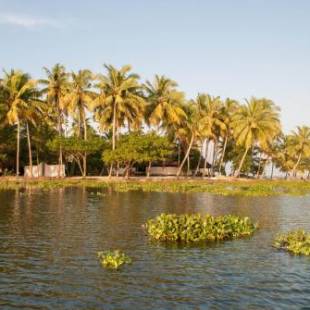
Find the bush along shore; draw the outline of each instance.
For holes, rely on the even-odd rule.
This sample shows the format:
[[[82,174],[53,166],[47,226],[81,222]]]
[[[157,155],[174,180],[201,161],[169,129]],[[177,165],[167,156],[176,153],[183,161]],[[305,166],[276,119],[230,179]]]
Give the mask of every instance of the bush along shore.
[[[143,178],[125,180],[112,178],[75,178],[53,179],[41,179],[37,180],[22,178],[0,178],[0,190],[13,189],[44,189],[48,190],[57,188],[74,187],[84,187],[102,189],[108,189],[113,191],[124,192],[138,190],[146,192],[179,192],[183,193],[194,192],[204,192],[219,195],[261,196],[284,195],[303,195],[310,194],[310,182],[306,181],[288,180],[276,180],[272,181],[264,180],[225,180],[181,179],[172,179],[154,178],[150,180]]]
[[[165,214],[163,213],[155,218],[148,220],[145,226],[147,232],[151,239],[167,242],[192,243],[197,243],[227,240],[251,236],[257,228],[259,226],[254,223],[247,217],[242,218],[232,215],[228,215],[216,217],[209,215],[202,216],[199,214],[183,214],[179,215],[173,214]]]
[[[305,255],[310,256],[310,233],[300,229],[298,230],[290,231],[290,232],[282,234],[280,234],[275,238],[273,246],[278,249],[285,250],[293,254],[300,255]]]

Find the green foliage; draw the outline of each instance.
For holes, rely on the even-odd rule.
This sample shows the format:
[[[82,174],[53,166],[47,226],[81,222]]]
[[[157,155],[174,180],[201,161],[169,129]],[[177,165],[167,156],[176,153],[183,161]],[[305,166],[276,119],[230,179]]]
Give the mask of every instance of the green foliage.
[[[275,238],[273,246],[279,249],[283,249],[297,255],[305,255],[309,256],[310,254],[310,233],[306,232],[303,230],[295,230],[289,232],[285,234],[280,234]]]
[[[129,133],[131,134],[122,135],[118,141],[117,146],[115,150],[105,150],[102,157],[105,162],[110,163],[114,162],[118,162],[122,164],[131,163],[131,164],[136,163],[150,162],[158,160],[163,160],[167,158],[171,153],[171,145],[166,137],[162,137],[154,133],[143,134],[141,133]]]
[[[97,151],[103,148],[105,141],[99,138],[92,138],[88,140],[80,139],[82,138],[70,137],[57,137],[54,139],[47,142],[48,148],[52,151],[58,151],[61,146],[63,150],[63,151],[69,153],[92,153]]]
[[[199,214],[191,214],[193,215],[185,214],[180,215],[172,214],[161,214],[154,219],[150,219],[146,224],[146,228],[148,233],[153,239],[161,241],[169,241],[190,243],[193,242],[200,242],[224,240],[239,238],[252,235],[257,228],[257,224],[253,224],[248,217],[242,218],[233,215],[229,215],[214,217],[210,215],[202,216]]]
[[[126,264],[130,264],[132,261],[130,257],[129,257],[124,253],[119,250],[115,250],[113,251],[107,251],[105,252],[101,251],[97,253],[97,255],[103,267],[109,269],[119,269],[122,265]]]

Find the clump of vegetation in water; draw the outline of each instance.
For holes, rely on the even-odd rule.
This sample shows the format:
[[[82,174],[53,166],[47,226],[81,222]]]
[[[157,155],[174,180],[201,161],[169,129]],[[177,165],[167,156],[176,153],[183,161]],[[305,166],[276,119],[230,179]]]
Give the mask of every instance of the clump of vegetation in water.
[[[310,254],[310,233],[308,233],[303,230],[294,230],[296,231],[291,231],[285,234],[280,234],[275,238],[273,246],[279,249],[283,249],[294,254],[299,255],[305,255],[309,256]]]
[[[107,252],[102,251],[98,252],[97,255],[103,267],[107,268],[108,269],[119,269],[122,265],[126,264],[130,264],[132,261],[130,257],[129,257],[124,253],[119,250],[116,250],[112,251],[105,251]]]
[[[193,215],[185,214],[180,215],[172,214],[161,214],[155,218],[148,220],[145,226],[148,234],[155,240],[163,241],[186,242],[184,243],[213,241],[234,239],[252,235],[257,228],[257,224],[255,224],[247,217],[242,218],[233,215],[229,215],[214,217],[210,215],[202,216],[199,214],[191,214]]]

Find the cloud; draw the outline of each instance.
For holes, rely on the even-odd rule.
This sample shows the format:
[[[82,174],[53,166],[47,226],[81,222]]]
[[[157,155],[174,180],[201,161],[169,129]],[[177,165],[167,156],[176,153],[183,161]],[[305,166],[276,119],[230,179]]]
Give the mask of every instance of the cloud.
[[[0,14],[0,24],[4,24],[16,26],[26,28],[34,28],[47,26],[48,27],[59,28],[62,26],[60,22],[56,20],[47,18],[40,18],[29,16],[14,14],[8,13],[6,14]]]

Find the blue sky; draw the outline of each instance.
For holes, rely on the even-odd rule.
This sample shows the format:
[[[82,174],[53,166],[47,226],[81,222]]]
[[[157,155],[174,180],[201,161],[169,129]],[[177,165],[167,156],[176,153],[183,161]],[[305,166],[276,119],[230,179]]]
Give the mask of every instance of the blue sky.
[[[27,71],[37,78],[43,75],[42,66],[49,67],[58,62],[65,64],[68,70],[88,68],[98,73],[103,70],[102,64],[110,63],[116,66],[131,64],[135,72],[139,73],[143,79],[151,79],[155,73],[163,74],[176,80],[189,98],[201,92],[242,100],[251,96],[270,98],[281,107],[283,127],[286,131],[294,129],[298,125],[310,125],[310,1],[297,0],[217,1],[148,0],[80,1],[67,0],[15,1],[0,0],[0,67],[8,69],[17,68]]]

